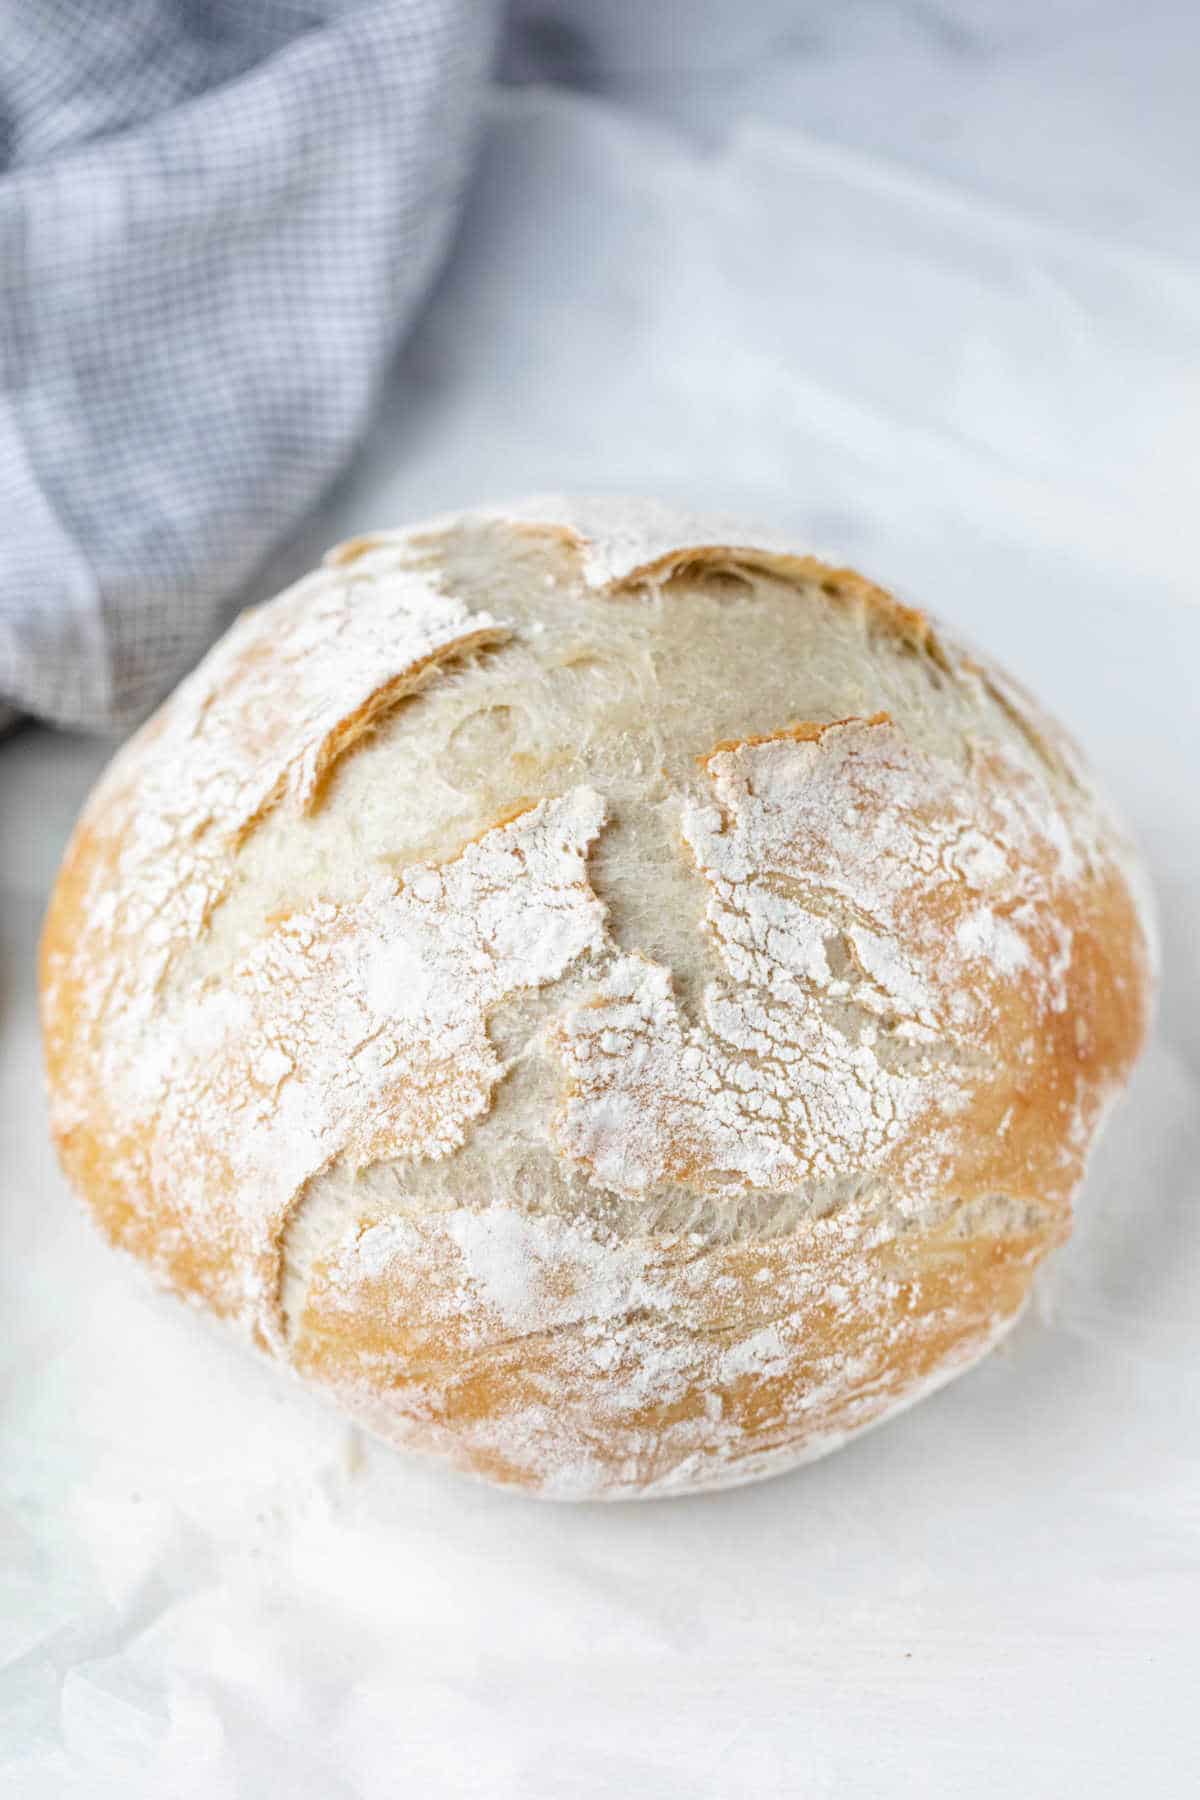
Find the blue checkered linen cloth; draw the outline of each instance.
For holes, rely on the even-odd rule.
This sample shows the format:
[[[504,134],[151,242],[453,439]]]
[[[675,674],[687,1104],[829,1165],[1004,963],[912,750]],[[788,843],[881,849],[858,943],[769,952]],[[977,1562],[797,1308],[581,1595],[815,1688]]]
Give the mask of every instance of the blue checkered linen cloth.
[[[380,376],[428,286],[456,213],[496,27],[497,0],[20,0],[0,0],[0,705],[80,728],[121,728],[143,713],[206,646],[232,593],[321,493],[361,435]]]

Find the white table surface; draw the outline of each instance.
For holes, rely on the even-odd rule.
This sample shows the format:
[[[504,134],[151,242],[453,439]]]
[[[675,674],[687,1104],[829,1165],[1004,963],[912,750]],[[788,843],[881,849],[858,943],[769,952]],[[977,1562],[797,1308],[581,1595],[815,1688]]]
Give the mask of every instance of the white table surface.
[[[0,1793],[29,1800],[405,1797],[942,1796],[1194,1796],[1200,1785],[1200,907],[1200,214],[1196,202],[1200,12],[1186,4],[786,4],[559,2],[529,7],[505,73],[580,84],[498,96],[462,238],[423,324],[401,357],[369,446],[309,529],[262,580],[267,592],[339,535],[525,489],[644,490],[780,522],[955,621],[1035,686],[1079,734],[1142,840],[1161,904],[1165,971],[1157,1035],[1093,1163],[1073,1238],[1008,1347],[947,1390],[824,1463],[747,1491],[645,1506],[554,1508],[492,1493],[378,1447],[110,1257],[65,1192],[46,1142],[34,1003],[35,934],[61,846],[107,747],[27,729],[0,745]]]

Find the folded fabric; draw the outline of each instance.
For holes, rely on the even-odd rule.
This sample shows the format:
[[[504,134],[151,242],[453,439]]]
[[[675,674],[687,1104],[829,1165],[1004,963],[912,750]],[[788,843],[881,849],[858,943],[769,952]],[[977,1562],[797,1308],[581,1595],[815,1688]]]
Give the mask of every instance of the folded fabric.
[[[335,474],[361,433],[379,377],[426,290],[454,218],[495,33],[498,0],[383,0],[301,5],[284,0],[126,0],[115,6],[84,0],[0,0],[0,692],[0,705],[86,729],[126,726],[163,693],[212,636],[222,605]]]

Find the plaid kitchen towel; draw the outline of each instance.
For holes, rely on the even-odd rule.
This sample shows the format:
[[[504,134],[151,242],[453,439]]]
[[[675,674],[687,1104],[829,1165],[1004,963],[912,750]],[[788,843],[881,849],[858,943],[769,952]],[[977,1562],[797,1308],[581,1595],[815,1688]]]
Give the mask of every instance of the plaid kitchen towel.
[[[230,594],[327,485],[361,433],[379,377],[429,283],[455,214],[496,26],[496,0],[0,0],[0,705],[86,729],[120,727],[144,712],[204,647]]]

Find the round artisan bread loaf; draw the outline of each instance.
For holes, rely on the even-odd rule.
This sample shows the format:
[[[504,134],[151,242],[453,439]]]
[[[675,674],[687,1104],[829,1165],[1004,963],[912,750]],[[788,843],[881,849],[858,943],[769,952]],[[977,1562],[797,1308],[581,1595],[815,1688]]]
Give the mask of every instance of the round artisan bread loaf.
[[[659,1495],[746,1481],[824,1452],[954,1375],[993,1344],[1019,1313],[1039,1259],[1064,1240],[1090,1141],[1143,1040],[1150,983],[1149,944],[1128,849],[1066,738],[1012,683],[860,576],[654,505],[537,502],[350,542],[275,602],[246,614],[114,762],[77,825],[50,908],[43,944],[44,1023],[54,1127],[66,1171],[107,1235],[390,1439],[502,1483],[565,1498]]]

